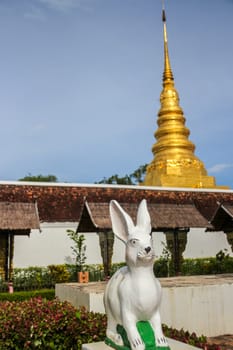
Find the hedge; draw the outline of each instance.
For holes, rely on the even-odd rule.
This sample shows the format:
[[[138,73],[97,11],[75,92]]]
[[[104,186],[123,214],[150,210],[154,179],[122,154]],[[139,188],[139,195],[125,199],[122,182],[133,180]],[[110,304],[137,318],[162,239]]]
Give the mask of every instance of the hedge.
[[[39,289],[49,289],[54,288],[56,283],[75,282],[77,281],[77,274],[75,265],[70,265],[64,264],[62,265],[50,265],[47,267],[37,267],[39,266],[24,268],[15,268],[13,272],[13,283],[15,291]],[[212,274],[233,273],[233,258],[221,251],[215,257],[194,259],[184,259],[181,265],[181,275],[205,275]],[[154,272],[157,277],[161,277],[174,276],[174,271],[172,261],[162,257],[155,261],[154,266]],[[85,265],[85,270],[89,272],[90,281],[99,281],[104,280],[103,264],[97,264],[95,265]],[[8,292],[8,286],[6,282],[0,280],[0,291],[4,292]],[[126,263],[119,263],[117,264],[112,264],[111,275],[118,269]]]
[[[9,302],[16,301],[21,301],[28,300],[35,297],[40,297],[49,300],[51,300],[55,298],[55,290],[53,289],[41,289],[43,290],[25,291],[18,291],[11,294],[7,292],[0,293],[0,301],[11,301]]]
[[[215,257],[199,258],[188,259],[184,259],[181,264],[181,269],[180,274],[185,276],[190,275],[203,275],[220,274],[233,273],[233,258],[226,254],[221,250]],[[172,261],[162,257],[154,262],[154,272],[157,277],[161,277],[174,276],[174,272],[173,265]]]

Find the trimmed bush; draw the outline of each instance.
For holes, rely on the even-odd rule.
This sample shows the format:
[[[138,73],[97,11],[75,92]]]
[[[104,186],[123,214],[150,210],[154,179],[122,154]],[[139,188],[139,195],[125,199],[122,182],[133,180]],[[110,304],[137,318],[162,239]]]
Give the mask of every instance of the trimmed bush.
[[[35,297],[41,297],[48,300],[51,300],[55,298],[55,290],[53,289],[42,289],[44,290],[26,291],[15,292],[11,294],[7,292],[1,293],[0,294],[0,301],[21,301],[28,300]]]
[[[56,283],[77,282],[77,269],[75,265],[63,264],[65,265],[50,265],[46,267],[15,268],[13,272],[13,283],[15,291],[28,290],[36,290],[41,289],[54,288]],[[206,258],[184,259],[181,265],[181,275],[203,275],[214,274],[233,273],[233,258],[221,251],[214,257]],[[156,260],[154,264],[154,272],[157,277],[161,277],[174,276],[174,271],[172,261],[166,256]],[[104,269],[102,264],[97,264],[93,265],[85,265],[83,271],[89,271],[89,278],[90,282],[95,281],[100,281],[104,280]],[[8,284],[0,279],[0,291],[4,292],[8,292]],[[121,267],[125,265],[125,263],[119,263],[115,264],[112,264],[111,275]]]
[[[222,259],[215,258],[193,259],[185,259],[182,264],[181,269],[181,275],[205,275],[214,274],[233,273],[233,257],[226,256]]]
[[[188,259],[183,259],[181,266],[181,275],[205,275],[218,274],[233,273],[233,258],[226,254],[222,251],[218,252],[215,257],[200,258]],[[172,261],[162,257],[155,261],[154,266],[154,272],[157,277],[161,277],[174,276],[174,271]]]

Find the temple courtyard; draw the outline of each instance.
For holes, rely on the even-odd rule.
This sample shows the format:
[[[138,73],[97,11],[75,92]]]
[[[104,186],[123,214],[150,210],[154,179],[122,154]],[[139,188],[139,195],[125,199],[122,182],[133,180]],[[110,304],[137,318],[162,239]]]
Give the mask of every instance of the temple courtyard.
[[[158,278],[163,288],[163,298],[161,308],[161,312],[162,322],[174,328],[187,330],[190,332],[195,332],[199,335],[204,335],[208,337],[209,344],[215,344],[220,346],[224,350],[233,350],[233,333],[232,329],[233,319],[233,306],[232,302],[233,284],[233,274],[228,274],[224,275],[192,276],[182,276],[166,278]],[[107,282],[93,282],[81,284],[77,283],[56,284],[56,296],[61,300],[67,300],[75,306],[85,306],[88,310],[98,312],[104,313],[103,298],[104,290]]]

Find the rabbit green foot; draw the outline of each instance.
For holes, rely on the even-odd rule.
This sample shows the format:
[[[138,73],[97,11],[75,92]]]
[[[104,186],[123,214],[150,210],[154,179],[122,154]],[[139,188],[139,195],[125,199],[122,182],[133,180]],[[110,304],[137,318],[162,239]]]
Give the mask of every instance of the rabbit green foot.
[[[140,335],[145,346],[145,350],[170,350],[169,346],[165,344],[164,345],[160,344],[156,344],[154,333],[152,328],[149,322],[145,321],[139,321],[141,322],[137,322],[137,328]],[[117,350],[131,350],[130,344],[125,330],[123,326],[119,325],[118,324],[117,329],[118,333],[120,334],[123,340],[124,344],[124,346],[119,346],[114,343],[108,338],[106,338],[105,343],[111,347]]]

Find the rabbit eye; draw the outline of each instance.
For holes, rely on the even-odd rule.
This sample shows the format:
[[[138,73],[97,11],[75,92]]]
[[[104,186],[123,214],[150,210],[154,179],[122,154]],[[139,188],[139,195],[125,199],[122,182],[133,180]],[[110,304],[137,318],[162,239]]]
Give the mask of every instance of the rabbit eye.
[[[135,244],[139,241],[136,239],[131,239],[130,242],[132,245],[137,245]]]

